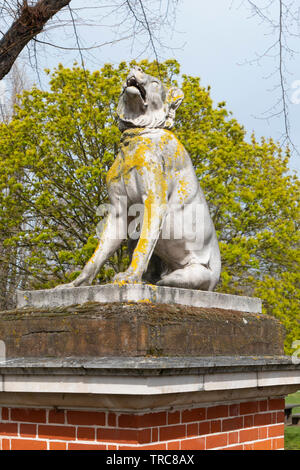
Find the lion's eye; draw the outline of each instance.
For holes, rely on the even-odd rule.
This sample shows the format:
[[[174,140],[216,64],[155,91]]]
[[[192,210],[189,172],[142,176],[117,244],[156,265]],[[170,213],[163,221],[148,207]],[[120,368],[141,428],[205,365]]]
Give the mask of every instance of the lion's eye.
[[[154,87],[158,87],[159,83],[158,85],[158,82],[152,82],[152,84]]]

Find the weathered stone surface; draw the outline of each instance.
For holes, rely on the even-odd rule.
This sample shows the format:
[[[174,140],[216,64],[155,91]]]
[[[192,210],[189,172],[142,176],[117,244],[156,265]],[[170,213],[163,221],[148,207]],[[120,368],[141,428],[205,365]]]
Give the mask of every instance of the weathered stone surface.
[[[116,357],[86,358],[18,358],[0,362],[0,398],[2,405],[27,407],[88,408],[115,410],[115,412],[136,410],[146,413],[154,409],[169,409],[180,406],[197,407],[201,404],[256,400],[271,397],[281,397],[299,390],[300,378],[299,365],[294,364],[291,357],[281,356],[227,356],[203,357]],[[267,385],[261,385],[262,381],[267,381]]]
[[[119,286],[118,284],[108,284],[104,285],[89,286],[72,288],[27,291],[17,291],[17,304],[18,308],[27,307],[48,308],[83,304],[87,302],[111,303],[116,302],[142,302],[158,304],[177,304],[194,307],[215,308],[252,313],[261,313],[262,305],[261,299],[256,298],[196,290],[143,284],[127,284]]]
[[[176,87],[166,88],[160,80],[147,74],[138,66],[133,66],[128,75],[118,102],[117,113],[122,134],[118,153],[106,176],[109,207],[105,204],[105,209],[108,213],[104,224],[99,224],[97,230],[99,241],[96,250],[76,279],[68,283],[68,287],[91,285],[101,268],[114,252],[120,247],[123,240],[129,238],[131,247],[130,265],[125,272],[115,274],[114,281],[132,284],[144,280],[159,285],[191,289],[214,290],[220,278],[221,268],[220,250],[213,221],[190,156],[179,140],[170,130],[173,126],[176,111],[184,99],[184,92]],[[141,220],[135,215],[142,214]]]
[[[7,358],[28,357],[94,357],[121,356],[125,357],[154,356],[186,356],[283,355],[284,329],[278,321],[266,315],[249,313],[242,313],[231,310],[145,303],[104,303],[91,302],[81,305],[48,309],[28,308],[0,313],[0,339],[5,342]]]

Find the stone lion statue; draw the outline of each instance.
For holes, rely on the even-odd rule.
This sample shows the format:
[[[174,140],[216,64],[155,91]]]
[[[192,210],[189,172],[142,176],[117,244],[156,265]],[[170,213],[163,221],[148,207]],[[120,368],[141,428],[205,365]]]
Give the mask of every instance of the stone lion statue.
[[[98,245],[93,255],[77,278],[71,283],[59,286],[60,288],[90,285],[102,266],[128,236],[128,226],[135,221],[129,208],[137,205],[140,209],[139,230],[135,229],[129,237],[129,244],[131,251],[131,263],[127,270],[116,275],[113,281],[120,283],[135,283],[146,282],[159,285],[192,289],[213,290],[219,279],[221,267],[219,247],[214,227],[204,195],[201,189],[190,158],[186,150],[170,130],[174,124],[175,114],[184,97],[183,92],[177,88],[166,89],[160,80],[145,73],[137,66],[131,69],[120,96],[117,111],[122,136],[118,155],[107,175],[107,185],[110,204],[108,214],[103,223]]]

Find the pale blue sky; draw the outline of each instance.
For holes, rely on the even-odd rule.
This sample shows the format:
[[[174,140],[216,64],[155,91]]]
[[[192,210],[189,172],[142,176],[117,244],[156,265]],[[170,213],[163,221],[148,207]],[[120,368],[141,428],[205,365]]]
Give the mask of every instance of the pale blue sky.
[[[270,35],[265,25],[260,23],[258,19],[251,16],[250,10],[246,8],[246,2],[225,0],[211,0],[207,2],[200,0],[189,0],[184,3],[192,6],[195,14],[191,14],[187,8],[182,9],[183,16],[179,22],[180,29],[186,29],[187,44],[183,51],[177,51],[177,57],[183,67],[184,72],[202,77],[202,84],[211,84],[211,94],[215,102],[225,100],[228,107],[240,123],[244,125],[250,135],[253,130],[257,136],[273,137],[275,140],[281,137],[284,127],[282,116],[268,120],[265,119],[265,112],[275,104],[280,96],[279,89],[274,89],[279,83],[278,73],[270,77],[278,65],[278,58],[266,58],[257,63],[250,65],[246,63],[264,52],[276,39],[276,35]],[[294,143],[300,151],[300,104],[289,103],[291,134]],[[287,63],[289,71],[294,73],[288,76],[287,84],[291,87],[294,82],[300,79],[300,55]],[[300,157],[294,155],[291,161],[291,168],[300,171]],[[296,39],[292,45],[300,51],[300,40]],[[291,89],[288,94],[291,99],[295,90]]]
[[[264,58],[260,64],[254,63],[250,65],[245,63],[264,51],[276,39],[258,19],[251,16],[247,0],[181,0],[177,15],[177,21],[173,31],[167,30],[163,37],[164,43],[175,48],[160,50],[162,59],[175,58],[181,63],[183,73],[200,76],[202,84],[211,86],[211,94],[214,102],[227,101],[227,107],[250,134],[253,130],[257,137],[263,136],[279,139],[283,131],[283,116],[269,120],[263,119],[263,113],[275,104],[280,96],[278,90],[271,89],[279,83],[278,74],[265,79],[273,72],[278,64],[276,58]],[[118,63],[122,60],[129,60],[136,57],[142,50],[137,41],[132,48],[132,40],[120,42],[84,53],[85,66],[93,70],[101,67],[106,62]],[[108,26],[115,23],[116,17],[101,19],[101,27],[95,16],[95,12],[91,8],[89,25],[78,27],[81,46],[88,46],[115,39],[116,31]],[[60,62],[67,66],[71,66],[75,59],[80,60],[78,52],[59,51],[48,47],[39,56],[41,67],[53,68]],[[65,46],[77,47],[72,27],[69,23],[64,29],[49,30],[48,35],[49,40]],[[290,114],[291,136],[300,151],[300,126],[299,122],[300,104],[290,103],[289,108]],[[287,63],[290,71],[287,82],[290,87],[300,78],[300,55],[296,55],[294,60]],[[97,4],[97,0],[72,0],[73,8]],[[290,168],[300,170],[300,157],[293,155]],[[154,59],[154,54],[149,50],[140,57]],[[300,51],[300,41],[298,37],[292,46]],[[45,84],[46,77],[41,73],[41,82]],[[70,18],[67,10],[63,17]],[[296,90],[290,89],[289,96]],[[82,14],[86,19],[86,11]]]

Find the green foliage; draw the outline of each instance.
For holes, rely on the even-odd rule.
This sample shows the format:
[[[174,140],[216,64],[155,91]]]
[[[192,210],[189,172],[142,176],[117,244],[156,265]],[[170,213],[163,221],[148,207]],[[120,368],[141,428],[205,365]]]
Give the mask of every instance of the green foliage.
[[[72,69],[59,66],[50,78],[50,91],[45,92],[35,88],[25,93],[13,119],[8,125],[2,124],[0,135],[0,185],[1,189],[0,228],[0,244],[16,251],[14,259],[3,256],[2,261],[15,266],[24,276],[26,288],[49,287],[73,278],[91,255],[96,245],[95,227],[99,221],[95,209],[107,199],[105,180],[107,171],[116,156],[120,137],[115,114],[116,105],[122,84],[130,66],[122,62],[118,68],[108,64],[94,74],[75,65]],[[172,59],[160,65],[159,75],[167,85],[180,84],[185,94],[185,100],[177,112],[175,132],[190,154],[209,205],[219,238],[223,265],[219,291],[261,297],[264,301],[264,311],[277,317],[287,327],[286,350],[290,354],[292,342],[300,338],[299,300],[299,182],[288,170],[289,151],[283,151],[275,141],[263,139],[259,142],[252,136],[249,143],[243,128],[226,109],[224,102],[214,106],[208,89],[201,87],[199,77],[180,76],[179,64]],[[116,271],[124,270],[129,262],[125,244],[99,273],[98,282],[107,281]],[[140,65],[149,73],[158,76],[157,64],[141,61]]]

